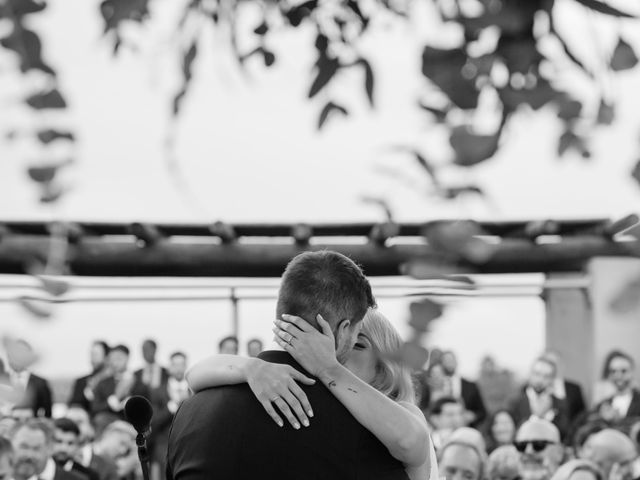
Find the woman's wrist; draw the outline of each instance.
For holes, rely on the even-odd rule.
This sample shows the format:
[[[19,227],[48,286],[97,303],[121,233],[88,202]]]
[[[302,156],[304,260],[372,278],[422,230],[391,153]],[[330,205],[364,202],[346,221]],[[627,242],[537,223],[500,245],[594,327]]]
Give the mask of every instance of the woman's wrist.
[[[315,373],[316,377],[327,387],[335,386],[335,383],[341,373],[341,371],[344,367],[336,360],[335,362],[323,367]]]
[[[261,360],[257,358],[247,358],[240,370],[242,376],[245,381],[249,381],[252,375],[259,367]]]

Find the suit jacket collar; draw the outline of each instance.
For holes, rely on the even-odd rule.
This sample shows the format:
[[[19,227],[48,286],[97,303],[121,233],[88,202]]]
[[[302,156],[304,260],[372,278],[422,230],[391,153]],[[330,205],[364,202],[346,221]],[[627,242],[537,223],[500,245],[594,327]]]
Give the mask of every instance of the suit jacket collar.
[[[312,378],[315,378],[300,365],[289,353],[284,351],[267,350],[260,353],[257,358],[272,363],[285,364],[291,366],[300,372]]]

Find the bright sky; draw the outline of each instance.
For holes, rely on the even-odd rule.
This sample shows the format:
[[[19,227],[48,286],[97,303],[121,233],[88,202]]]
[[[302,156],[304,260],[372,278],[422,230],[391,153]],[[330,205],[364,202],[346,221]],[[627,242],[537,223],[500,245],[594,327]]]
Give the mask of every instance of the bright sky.
[[[78,138],[74,164],[66,170],[64,181],[71,191],[52,209],[38,206],[36,188],[26,179],[26,165],[44,154],[26,140],[13,145],[0,142],[0,219],[55,218],[134,221],[346,221],[383,220],[381,210],[362,201],[362,196],[380,196],[389,202],[399,220],[421,221],[433,218],[468,217],[499,219],[525,218],[620,217],[636,210],[640,194],[628,173],[640,156],[639,71],[622,74],[606,85],[619,104],[614,127],[597,132],[593,140],[593,158],[589,163],[574,155],[558,160],[555,153],[559,124],[551,110],[522,114],[510,123],[499,155],[471,171],[442,166],[443,177],[455,183],[477,182],[489,195],[489,203],[470,197],[445,204],[430,195],[430,183],[410,157],[390,152],[389,147],[400,144],[418,146],[439,165],[451,158],[441,133],[414,105],[425,88],[418,61],[425,41],[443,37],[426,12],[417,11],[410,24],[390,24],[361,46],[370,53],[376,76],[376,110],[368,109],[358,74],[344,75],[344,81],[308,102],[305,97],[311,80],[308,30],[272,37],[269,45],[277,55],[276,67],[266,70],[250,60],[246,75],[233,64],[224,35],[202,34],[193,82],[176,129],[178,163],[189,193],[177,188],[167,168],[163,145],[169,122],[170,97],[177,87],[177,39],[170,31],[180,2],[154,1],[155,20],[147,27],[149,36],[140,36],[140,52],[111,57],[109,43],[101,37],[98,0],[50,0],[47,12],[33,25],[42,33],[45,55],[56,68],[71,108],[59,121],[73,125]],[[217,339],[228,332],[229,311],[226,304],[206,302],[178,303],[165,302],[137,304],[80,304],[57,307],[55,322],[35,323],[15,304],[0,303],[0,318],[14,330],[29,335],[44,353],[39,370],[49,375],[82,373],[86,367],[86,346],[95,336],[136,345],[149,333],[160,340],[162,356],[181,346],[198,357],[214,350]],[[475,374],[480,356],[491,350],[522,371],[542,346],[544,305],[537,297],[528,299],[466,300],[454,304],[433,334],[433,342],[459,350],[463,372]],[[628,41],[640,40],[640,29],[611,21],[594,28],[572,0],[557,1],[567,20],[560,23],[578,54],[586,56],[611,42],[611,31],[620,25]],[[0,127],[19,119],[28,127],[37,122],[13,103],[23,87],[11,73],[12,59],[4,54],[0,74]],[[353,114],[347,119],[333,118],[320,134],[315,129],[318,113],[327,99],[344,100]],[[250,302],[241,308],[244,325],[254,324],[272,311],[270,303]],[[406,303],[394,299],[381,306],[401,329],[406,316]],[[569,63],[557,81],[582,85]],[[49,154],[65,156],[64,149]]]

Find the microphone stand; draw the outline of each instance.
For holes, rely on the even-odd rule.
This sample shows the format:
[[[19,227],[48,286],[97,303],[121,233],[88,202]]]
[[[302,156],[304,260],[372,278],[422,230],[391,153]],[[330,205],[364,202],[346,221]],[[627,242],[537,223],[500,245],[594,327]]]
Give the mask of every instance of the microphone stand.
[[[147,448],[146,437],[146,433],[138,433],[136,437],[136,443],[138,452],[138,456],[142,469],[143,476],[143,480],[149,480],[149,453]],[[148,429],[147,433],[150,431]]]

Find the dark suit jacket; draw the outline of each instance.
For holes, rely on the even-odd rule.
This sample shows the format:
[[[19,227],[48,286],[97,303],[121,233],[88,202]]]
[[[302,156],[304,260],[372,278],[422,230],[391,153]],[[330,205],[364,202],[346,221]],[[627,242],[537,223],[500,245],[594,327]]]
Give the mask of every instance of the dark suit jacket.
[[[224,386],[201,391],[183,403],[176,415],[170,433],[167,460],[167,480],[196,480],[222,479],[245,480],[265,479],[299,480],[352,479],[387,480],[408,478],[402,464],[393,458],[385,447],[349,413],[345,407],[318,381],[314,386],[301,385],[315,411],[310,426],[295,430],[288,424],[279,428],[256,399],[247,384]],[[288,364],[308,375],[286,352],[267,351],[258,357],[271,362]]]
[[[95,398],[91,406],[91,412],[94,416],[100,413],[106,413],[111,414],[115,417],[122,419],[124,419],[124,411],[115,411],[108,405],[108,398],[115,392],[116,386],[116,382],[114,376],[109,376],[98,383],[95,388],[94,391]],[[130,396],[139,395],[149,398],[149,388],[139,382],[135,381],[134,382],[129,394]]]
[[[72,471],[66,471],[61,467],[56,465],[55,475],[54,476],[54,480],[88,480],[88,477]]]
[[[566,404],[567,414],[570,422],[572,423],[586,410],[586,406],[582,390],[579,384],[566,380],[565,379],[564,384],[566,396],[565,400]]]
[[[152,462],[157,462],[162,465],[163,473],[165,462],[170,428],[175,414],[169,410],[168,406],[171,399],[169,393],[169,378],[166,382],[156,389],[152,389],[150,401],[152,405],[154,412],[151,422],[151,430],[149,447]]]
[[[475,428],[483,423],[487,415],[486,409],[479,389],[475,383],[461,378],[461,396],[467,410],[471,411],[475,414],[476,418],[471,426]]]
[[[90,461],[89,468],[97,472],[100,480],[118,480],[117,466],[113,461],[109,459],[93,453]]]
[[[531,410],[528,397],[526,393],[526,386],[520,390],[518,395],[510,403],[509,410],[513,417],[517,427],[518,427],[531,416]],[[566,439],[565,438],[569,429],[569,418],[567,412],[566,402],[552,395],[552,408],[556,413],[553,422],[559,430],[562,439]]]
[[[165,367],[161,367],[161,373],[160,384],[162,385],[166,385],[169,377],[169,373],[167,369]],[[137,382],[142,383],[143,383],[143,369],[139,369],[134,372],[134,375]]]
[[[47,381],[43,378],[33,374],[30,374],[23,398],[18,402],[16,403],[15,408],[25,408],[32,409],[35,416],[40,416],[51,417],[52,409],[52,397],[51,390]]]
[[[632,392],[632,398],[625,419],[631,420],[640,417],[640,391],[634,388]],[[610,402],[612,397],[611,397],[599,403],[595,410],[598,411],[601,406],[604,402]]]

